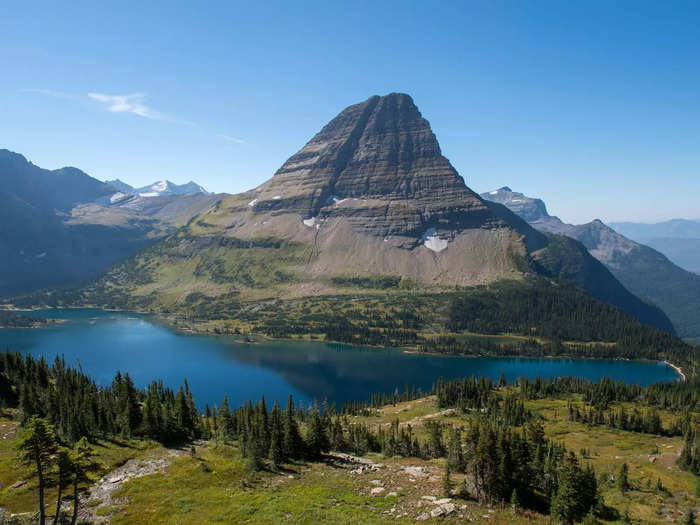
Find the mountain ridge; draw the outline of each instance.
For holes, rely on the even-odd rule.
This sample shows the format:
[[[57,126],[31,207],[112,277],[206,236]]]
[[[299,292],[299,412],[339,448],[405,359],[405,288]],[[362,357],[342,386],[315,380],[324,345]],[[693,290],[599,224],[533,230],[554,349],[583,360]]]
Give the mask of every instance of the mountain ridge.
[[[148,199],[124,196],[114,199],[120,192],[112,185],[99,181],[77,168],[67,167],[49,171],[34,165],[23,155],[7,150],[0,150],[0,253],[5,263],[0,269],[0,297],[19,294],[46,287],[75,285],[97,276],[111,265],[168,234],[221,199],[222,195],[199,194],[158,196]]]
[[[515,211],[524,213],[531,218],[530,225],[542,231],[565,235],[580,241],[594,257],[602,262],[625,287],[635,294],[656,303],[668,314],[677,332],[682,336],[694,341],[700,340],[700,322],[697,318],[697,313],[700,309],[700,277],[675,265],[662,254],[650,247],[627,238],[597,219],[583,225],[570,225],[548,214],[532,214],[533,202],[540,200],[525,196],[520,192],[506,191],[502,189],[484,193],[481,197],[494,199]]]
[[[192,220],[176,234],[109,271],[97,287],[135,300],[141,306],[164,310],[183,310],[195,303],[215,302],[226,296],[235,300],[290,299],[313,295],[344,293],[343,283],[358,277],[387,276],[423,290],[442,290],[519,279],[535,273],[572,282],[599,299],[619,306],[637,319],[672,332],[672,325],[661,311],[629,293],[584,247],[568,237],[551,237],[536,230],[505,207],[485,202],[471,189],[443,155],[432,129],[408,95],[393,93],[383,97],[375,96],[346,108],[320,130],[267,181],[252,190],[226,198]]]

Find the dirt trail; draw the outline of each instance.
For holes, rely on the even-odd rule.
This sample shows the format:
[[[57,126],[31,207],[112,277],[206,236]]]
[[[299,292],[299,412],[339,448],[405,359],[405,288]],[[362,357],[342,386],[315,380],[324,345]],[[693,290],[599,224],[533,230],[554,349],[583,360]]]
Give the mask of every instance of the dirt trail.
[[[83,499],[79,513],[79,519],[96,524],[107,524],[112,521],[108,511],[109,508],[127,502],[116,499],[115,495],[125,481],[157,473],[164,473],[174,458],[185,453],[180,450],[168,450],[166,454],[161,456],[128,460],[125,464],[110,472],[97,481],[90,490],[89,496]]]

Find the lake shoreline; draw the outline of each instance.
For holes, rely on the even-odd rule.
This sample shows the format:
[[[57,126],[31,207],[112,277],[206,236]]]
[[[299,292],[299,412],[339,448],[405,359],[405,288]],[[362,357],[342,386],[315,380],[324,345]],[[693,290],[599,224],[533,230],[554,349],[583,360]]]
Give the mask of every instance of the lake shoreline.
[[[165,314],[151,313],[162,320],[166,326],[175,331],[189,335],[199,335],[229,337],[237,344],[261,344],[267,341],[290,342],[307,342],[316,343],[339,344],[361,348],[382,349],[392,349],[400,351],[405,354],[438,357],[483,358],[541,359],[562,360],[601,361],[634,362],[665,364],[674,369],[679,376],[676,380],[684,381],[688,380],[680,367],[666,360],[660,360],[639,358],[635,359],[620,357],[591,357],[566,354],[558,355],[541,355],[537,356],[525,355],[470,354],[456,354],[423,351],[405,347],[397,347],[343,342],[343,341],[270,337],[264,334],[258,334],[254,336],[239,334],[216,334],[207,329],[197,329],[198,321],[194,321],[192,325],[186,328],[180,327],[175,324],[172,316]],[[237,340],[238,336],[245,340]]]
[[[139,310],[129,310],[113,308],[103,308],[96,306],[83,306],[79,307],[51,307],[22,309],[18,308],[6,308],[10,310],[20,312],[32,312],[44,310],[95,310],[106,312],[152,316],[170,330],[185,335],[192,335],[226,337],[233,344],[262,344],[267,341],[278,342],[302,342],[336,344],[381,350],[386,349],[397,350],[410,355],[421,355],[435,357],[486,358],[537,359],[597,361],[607,361],[657,363],[663,363],[672,368],[680,376],[675,380],[686,381],[687,377],[680,367],[667,360],[657,360],[640,358],[634,359],[619,357],[608,357],[604,358],[572,355],[567,354],[559,355],[515,355],[442,353],[422,351],[408,347],[397,347],[352,343],[330,340],[286,338],[276,338],[262,334],[248,335],[244,334],[216,333],[208,328],[201,328],[200,325],[209,321],[203,320],[189,320],[189,325],[185,327],[178,325],[176,316],[171,314]],[[31,328],[42,328],[67,321],[62,319],[54,319],[48,324]]]

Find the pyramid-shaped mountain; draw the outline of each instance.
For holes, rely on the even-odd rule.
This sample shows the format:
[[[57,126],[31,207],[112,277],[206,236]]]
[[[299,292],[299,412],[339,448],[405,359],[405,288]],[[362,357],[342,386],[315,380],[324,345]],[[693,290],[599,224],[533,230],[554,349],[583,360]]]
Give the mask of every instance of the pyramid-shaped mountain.
[[[128,261],[105,276],[102,283],[108,289],[126,290],[131,297],[139,297],[139,306],[169,309],[211,299],[221,304],[222,297],[260,300],[346,293],[347,283],[364,283],[365,288],[374,284],[401,281],[423,290],[437,291],[523,277],[535,273],[573,282],[599,299],[618,305],[641,321],[669,329],[668,319],[656,308],[631,295],[579,242],[561,236],[556,241],[533,228],[504,206],[485,201],[472,191],[441,152],[437,139],[409,95],[393,93],[383,97],[375,96],[345,109],[285,163],[268,181],[248,192],[231,196],[190,222],[187,228],[137,259]]]
[[[442,153],[433,131],[408,95],[391,94],[383,97],[376,96],[344,110],[284,164],[270,180],[250,192],[229,199],[229,211],[203,219],[224,227],[227,234],[238,237],[271,236],[313,245],[315,252],[304,269],[305,273],[318,277],[362,273],[398,275],[429,283],[451,285],[472,285],[518,274],[512,259],[546,245],[546,239],[504,209],[496,212],[470,189]],[[504,213],[513,221],[504,220]]]

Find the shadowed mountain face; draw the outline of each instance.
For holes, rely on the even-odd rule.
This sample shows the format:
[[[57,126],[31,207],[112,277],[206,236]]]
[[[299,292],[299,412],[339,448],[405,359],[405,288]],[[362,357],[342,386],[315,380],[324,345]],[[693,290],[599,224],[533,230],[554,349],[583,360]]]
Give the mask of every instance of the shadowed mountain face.
[[[99,274],[111,265],[169,233],[195,215],[207,209],[224,196],[198,195],[159,197],[151,199],[129,198],[111,199],[117,192],[114,186],[99,181],[74,167],[49,171],[35,166],[20,154],[0,149],[0,253],[3,263],[0,267],[0,297],[19,294],[46,287],[70,285],[84,281]]]
[[[643,244],[638,243],[622,235],[598,220],[582,225],[570,225],[548,214],[541,200],[524,196],[505,187],[482,195],[485,199],[492,199],[505,205],[518,214],[529,217],[528,222],[541,231],[566,235],[581,242],[595,258],[602,262],[625,287],[638,296],[646,298],[661,307],[673,323],[675,329],[679,335],[693,341],[700,341],[700,276],[686,271],[672,263],[661,253]],[[531,213],[536,202],[542,203],[540,207],[541,213]]]
[[[504,206],[486,202],[473,192],[443,155],[433,132],[408,95],[394,93],[383,97],[374,97],[345,109],[282,166],[271,179],[251,191],[229,197],[190,222],[186,228],[126,264],[115,267],[96,285],[102,295],[121,289],[120,300],[155,309],[183,309],[228,297],[238,300],[283,299],[350,292],[341,285],[359,277],[373,283],[372,277],[389,276],[409,286],[436,291],[489,283],[503,279],[520,279],[533,272],[574,282],[599,299],[616,304],[641,321],[670,331],[671,325],[660,311],[632,295],[576,241],[565,237],[555,239],[535,230]]]
[[[0,191],[6,194],[13,195],[24,203],[38,212],[69,211],[76,203],[91,201],[114,193],[114,188],[89,176],[77,168],[67,167],[55,170],[46,170],[38,167],[31,163],[22,155],[3,149],[0,153]]]

